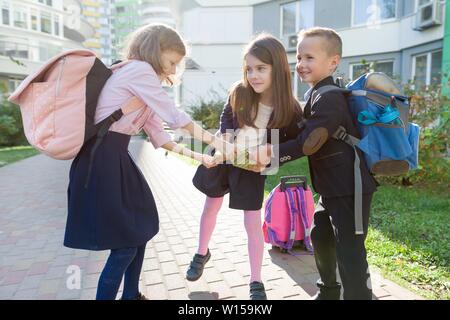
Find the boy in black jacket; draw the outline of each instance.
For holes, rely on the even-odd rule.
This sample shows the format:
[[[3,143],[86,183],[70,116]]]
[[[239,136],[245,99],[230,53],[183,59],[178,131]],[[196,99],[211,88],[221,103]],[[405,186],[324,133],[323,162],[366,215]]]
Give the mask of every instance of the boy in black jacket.
[[[345,96],[341,92],[331,91],[320,95],[316,90],[325,85],[334,85],[333,75],[340,61],[342,53],[342,42],[335,30],[324,28],[313,28],[300,32],[297,53],[297,72],[302,81],[308,83],[311,88],[305,95],[304,121],[300,126],[300,132],[296,139],[276,145],[267,145],[250,156],[263,166],[278,157],[280,164],[297,159],[303,156],[308,156],[310,171],[313,187],[321,196],[315,212],[311,235],[315,258],[320,277],[317,283],[319,291],[313,299],[339,299],[341,285],[336,278],[336,265],[338,266],[343,288],[343,299],[372,299],[372,291],[364,241],[367,234],[372,195],[376,190],[377,183],[370,173],[364,160],[363,155],[359,153],[362,182],[362,230],[355,230],[355,196],[354,169],[355,151],[343,141],[334,139],[333,135],[340,125],[350,134],[359,138],[360,136],[352,121]]]

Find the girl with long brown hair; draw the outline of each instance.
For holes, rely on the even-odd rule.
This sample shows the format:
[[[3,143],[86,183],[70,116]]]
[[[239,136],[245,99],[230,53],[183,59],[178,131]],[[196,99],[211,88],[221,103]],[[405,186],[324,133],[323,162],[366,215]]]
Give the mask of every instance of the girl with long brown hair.
[[[285,49],[277,39],[268,34],[260,34],[246,46],[244,51],[243,68],[243,78],[231,88],[228,100],[221,115],[220,132],[226,140],[234,140],[241,152],[265,143],[266,137],[270,139],[270,132],[278,129],[280,142],[295,136],[298,132],[297,124],[301,119],[301,109],[292,92],[291,74]],[[250,299],[255,300],[263,300],[267,299],[264,286],[261,278],[261,272],[264,249],[264,241],[261,226],[261,209],[264,196],[265,175],[261,174],[258,170],[253,171],[225,163],[209,169],[200,165],[193,180],[195,186],[207,196],[201,219],[199,242],[199,247],[188,269],[186,277],[188,281],[195,281],[201,277],[205,265],[211,256],[208,244],[215,226],[217,215],[221,207],[224,195],[230,193],[229,208],[244,210],[244,223],[248,238],[248,251],[251,271],[250,284]]]

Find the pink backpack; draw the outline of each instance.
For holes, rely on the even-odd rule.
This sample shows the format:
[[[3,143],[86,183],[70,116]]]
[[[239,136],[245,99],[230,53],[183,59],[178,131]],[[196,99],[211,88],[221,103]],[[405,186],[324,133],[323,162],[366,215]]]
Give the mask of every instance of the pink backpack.
[[[308,187],[304,176],[287,176],[281,178],[281,183],[271,191],[265,204],[265,220],[263,226],[263,230],[265,242],[272,244],[273,247],[278,247],[284,252],[290,251],[293,247],[295,242],[302,240],[308,252],[312,252],[312,246],[310,240],[310,232],[314,211],[314,201],[312,193]]]
[[[29,143],[43,153],[53,158],[63,160],[72,159],[77,155],[84,143],[96,135],[105,135],[112,123],[120,119],[124,114],[128,114],[144,106],[144,103],[135,97],[131,99],[123,106],[109,117],[97,125],[93,125],[98,100],[101,90],[113,71],[129,62],[123,62],[108,68],[90,50],[71,50],[60,54],[47,61],[42,67],[25,79],[8,100],[20,106],[25,135]]]

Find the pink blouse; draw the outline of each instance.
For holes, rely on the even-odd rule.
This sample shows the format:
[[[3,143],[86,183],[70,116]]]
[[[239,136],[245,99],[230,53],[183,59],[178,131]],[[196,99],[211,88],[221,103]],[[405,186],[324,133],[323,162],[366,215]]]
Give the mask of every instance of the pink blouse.
[[[130,135],[138,134],[142,128],[147,134],[154,147],[157,148],[172,140],[170,135],[163,129],[163,120],[173,129],[183,127],[189,123],[191,119],[186,113],[177,109],[174,102],[163,88],[160,80],[153,68],[149,63],[137,60],[132,61],[116,70],[108,80],[105,85],[99,97],[95,118],[96,124],[106,118],[123,105],[131,98],[135,96],[147,104],[135,112],[124,116],[110,127],[111,132],[112,131]]]

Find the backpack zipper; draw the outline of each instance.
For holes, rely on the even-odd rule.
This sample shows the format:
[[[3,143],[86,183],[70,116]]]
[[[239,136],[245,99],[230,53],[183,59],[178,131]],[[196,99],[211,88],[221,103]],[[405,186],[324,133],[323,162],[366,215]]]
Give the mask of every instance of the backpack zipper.
[[[56,95],[59,95],[60,91],[60,84],[64,67],[65,61],[66,61],[66,57],[63,57],[60,62],[61,66],[60,67],[58,76],[57,83]]]

